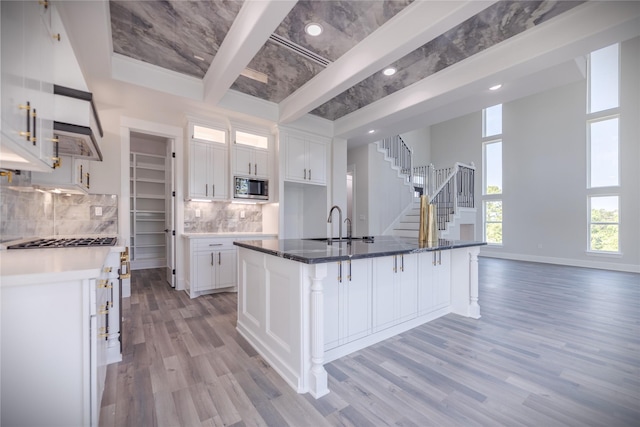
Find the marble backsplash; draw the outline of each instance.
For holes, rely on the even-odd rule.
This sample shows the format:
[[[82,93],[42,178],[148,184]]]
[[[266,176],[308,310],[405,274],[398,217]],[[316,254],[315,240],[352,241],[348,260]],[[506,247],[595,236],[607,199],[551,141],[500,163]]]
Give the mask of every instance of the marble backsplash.
[[[116,195],[75,195],[55,194],[36,191],[30,188],[3,185],[0,189],[0,241],[7,241],[32,237],[62,236],[107,235],[114,236],[118,234],[118,200]],[[101,216],[95,216],[96,207],[100,207],[103,211]]]
[[[242,232],[262,232],[262,205],[258,204],[236,204],[229,202],[196,202],[190,201],[185,203],[184,208],[184,231],[190,233]],[[200,210],[200,216],[196,217],[196,210]]]

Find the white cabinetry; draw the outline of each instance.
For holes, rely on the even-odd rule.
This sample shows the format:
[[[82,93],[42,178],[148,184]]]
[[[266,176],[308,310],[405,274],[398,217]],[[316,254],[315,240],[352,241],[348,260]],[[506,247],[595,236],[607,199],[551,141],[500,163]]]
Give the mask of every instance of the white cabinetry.
[[[228,154],[227,133],[224,129],[189,123],[189,165],[188,198],[203,200],[225,200],[229,198]]]
[[[87,194],[90,187],[90,161],[86,159],[76,158],[69,156],[60,156],[60,166],[50,173],[37,172],[33,172],[31,178],[31,184],[42,189],[47,190],[59,189],[66,193],[74,193]]]
[[[141,268],[151,268],[164,267],[166,263],[165,201],[167,192],[165,172],[166,168],[166,156],[134,152],[130,152],[130,191],[131,259],[134,269]]]
[[[418,310],[420,315],[424,314],[449,306],[451,302],[451,251],[447,250],[439,251],[425,252],[418,254],[419,261]]]
[[[325,351],[367,336],[371,333],[371,303],[372,299],[371,290],[371,260],[367,259],[335,262],[328,264],[327,275],[324,287],[324,319]]]
[[[418,277],[417,254],[408,254],[383,257],[373,259],[373,331],[376,332],[416,317],[418,309],[417,298],[417,283]]]
[[[53,39],[50,32],[51,13],[50,8],[35,1],[9,1],[0,3],[1,11],[1,60],[2,64],[1,87],[1,122],[0,167],[12,169],[36,170],[49,173],[53,166],[53,66]]]
[[[0,314],[2,345],[0,378],[2,382],[0,424],[4,426],[98,426],[100,403],[104,390],[106,365],[109,361],[109,347],[113,342],[119,355],[119,323],[116,319],[119,315],[117,278],[118,252],[110,252],[98,277],[82,279],[82,272],[67,280],[56,279],[56,274],[51,274],[46,282],[9,285],[3,284]]]
[[[200,239],[191,239],[189,245],[189,252],[187,255],[189,262],[189,277],[187,281],[187,290],[192,298],[193,297],[223,288],[233,288],[236,286],[237,258],[237,250],[233,243],[233,238],[204,238]]]
[[[321,185],[326,185],[327,167],[327,153],[328,141],[324,138],[294,133],[282,132],[282,140],[284,144],[284,157],[285,165],[284,178],[286,181],[297,182]]]
[[[270,179],[269,151],[272,145],[272,136],[266,131],[249,130],[242,128],[234,128],[232,131],[232,171],[234,176],[244,176]]]

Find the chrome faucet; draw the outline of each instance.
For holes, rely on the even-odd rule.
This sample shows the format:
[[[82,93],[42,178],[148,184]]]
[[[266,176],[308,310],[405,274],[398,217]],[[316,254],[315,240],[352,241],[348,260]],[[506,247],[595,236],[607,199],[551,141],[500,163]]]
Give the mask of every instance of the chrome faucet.
[[[339,214],[339,240],[342,240],[342,212],[339,206],[335,205],[331,207],[328,218],[327,223],[331,224],[332,222],[332,216],[334,209],[337,209]],[[332,243],[331,231],[328,240],[328,244]]]
[[[352,223],[351,219],[347,217],[344,221],[346,224],[347,222],[347,239],[349,240],[349,244],[352,238]]]

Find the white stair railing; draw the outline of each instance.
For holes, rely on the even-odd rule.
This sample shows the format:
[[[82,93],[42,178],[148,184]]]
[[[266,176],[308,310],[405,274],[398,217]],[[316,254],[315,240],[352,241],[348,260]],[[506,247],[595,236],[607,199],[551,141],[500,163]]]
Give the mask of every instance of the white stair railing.
[[[437,226],[439,230],[446,230],[446,225],[457,212],[459,207],[470,208],[475,208],[474,192],[475,178],[475,166],[473,163],[469,164],[465,164],[457,162],[453,167],[438,170],[432,169],[432,175],[429,184],[429,189],[434,188],[434,190],[429,192],[429,202],[436,205]]]
[[[407,181],[412,183],[412,151],[399,135],[382,139],[379,143],[379,147],[385,150],[388,158],[392,159],[395,166],[399,168],[401,174],[407,175]]]

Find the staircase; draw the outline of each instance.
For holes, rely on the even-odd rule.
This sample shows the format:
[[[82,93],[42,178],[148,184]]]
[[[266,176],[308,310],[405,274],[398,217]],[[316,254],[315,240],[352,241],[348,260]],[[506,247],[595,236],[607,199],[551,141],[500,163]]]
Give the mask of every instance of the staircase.
[[[458,163],[449,168],[437,169],[432,166],[413,166],[410,149],[399,136],[382,140],[378,144],[379,150],[385,152],[385,157],[400,174],[404,175],[409,188],[413,193],[413,203],[406,207],[384,234],[407,237],[418,237],[420,214],[420,198],[423,194],[427,196],[428,202],[436,205],[437,226],[440,238],[454,240],[473,240],[475,232],[476,212],[474,196],[475,165]]]

